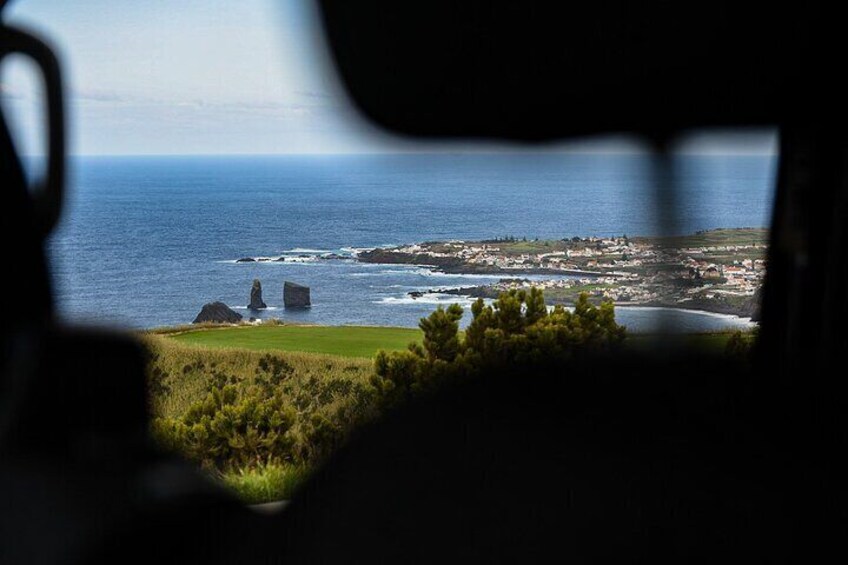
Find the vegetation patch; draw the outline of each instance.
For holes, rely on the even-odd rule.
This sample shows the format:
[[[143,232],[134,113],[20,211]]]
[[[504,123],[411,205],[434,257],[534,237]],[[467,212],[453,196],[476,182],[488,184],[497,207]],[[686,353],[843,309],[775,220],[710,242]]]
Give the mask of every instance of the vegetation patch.
[[[186,456],[231,487],[244,501],[255,503],[288,498],[311,470],[342,444],[352,432],[399,403],[418,394],[431,392],[450,382],[490,374],[493,370],[522,372],[560,368],[568,362],[589,355],[605,354],[624,348],[633,351],[655,347],[655,335],[626,336],[624,328],[615,322],[613,303],[606,302],[596,307],[582,294],[573,312],[559,306],[549,310],[539,289],[506,291],[489,307],[480,299],[471,308],[472,321],[465,332],[459,332],[462,307],[439,308],[421,321],[419,330],[405,332],[410,339],[405,350],[381,350],[372,358],[273,350],[257,351],[244,348],[206,347],[181,342],[179,336],[146,334],[142,339],[149,351],[148,380],[154,419],[152,432],[161,445]],[[680,343],[748,362],[756,334],[725,332],[682,336]],[[235,336],[255,328],[236,327],[195,333]],[[351,328],[307,328],[347,330]]]
[[[154,416],[152,433],[164,448],[183,454],[214,475],[223,476],[227,484],[237,486],[241,494],[252,500],[264,489],[277,493],[268,500],[280,499],[298,482],[292,477],[302,477],[308,468],[320,461],[341,444],[349,432],[377,415],[377,392],[372,383],[373,368],[371,360],[317,354],[260,352],[243,349],[207,348],[183,345],[168,337],[147,334],[143,339],[149,353],[148,374],[149,394]]]
[[[221,481],[235,492],[242,501],[248,504],[256,504],[279,500],[289,499],[300,485],[309,477],[308,467],[288,464],[271,464],[220,474]]]
[[[585,293],[579,296],[573,312],[561,306],[548,310],[541,290],[534,287],[527,290],[511,290],[504,293],[489,307],[480,298],[471,306],[472,321],[462,336],[459,331],[459,321],[463,314],[462,308],[455,304],[446,309],[439,307],[427,318],[421,320],[420,326],[424,334],[423,345],[413,344],[404,352],[380,352],[375,360],[375,382],[382,400],[392,403],[404,400],[415,394],[434,390],[449,381],[496,373],[521,373],[560,368],[567,363],[586,356],[611,353],[621,348],[626,336],[625,328],[615,323],[613,303],[606,302],[597,307],[590,303]]]
[[[422,334],[418,329],[406,328],[356,326],[306,326],[284,325],[262,325],[260,326],[231,326],[215,328],[205,328],[170,334],[169,338],[182,344],[203,346],[213,348],[238,348],[250,350],[268,350],[316,353],[350,357],[373,358],[379,350],[404,350],[410,341],[421,340]]]

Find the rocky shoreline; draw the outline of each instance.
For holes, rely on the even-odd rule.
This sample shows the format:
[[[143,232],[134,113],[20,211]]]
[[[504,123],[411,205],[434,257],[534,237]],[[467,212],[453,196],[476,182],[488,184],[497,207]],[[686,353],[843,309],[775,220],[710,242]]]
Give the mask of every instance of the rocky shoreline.
[[[544,240],[508,237],[494,240],[424,242],[360,252],[356,259],[361,262],[426,267],[447,274],[512,276],[496,283],[458,288],[427,289],[431,292],[492,299],[505,290],[535,286],[542,288],[549,304],[572,305],[583,292],[594,302],[608,300],[616,304],[685,309],[757,319],[761,284],[764,279],[767,247],[767,231],[761,228],[723,228],[670,237],[578,237]],[[518,277],[543,274],[542,280],[532,282]],[[414,298],[425,294],[420,291],[409,295]]]
[[[682,301],[659,300],[639,302],[633,302],[613,301],[616,306],[639,307],[656,307],[699,311],[716,314],[736,316],[742,318],[748,318],[755,322],[759,320],[759,313],[760,295],[758,293],[740,303],[733,303],[720,298],[706,299],[693,299]],[[504,289],[494,285],[478,285],[473,286],[454,288],[438,288],[425,291],[412,291],[407,294],[412,298],[419,298],[429,294],[452,295],[471,298],[497,299]],[[574,306],[574,301],[558,298],[554,296],[545,300],[550,305]],[[590,296],[590,302],[597,305],[605,299],[595,296]]]
[[[527,266],[529,267],[506,268],[485,264],[472,264],[458,257],[441,257],[420,253],[401,253],[387,248],[379,248],[371,250],[361,251],[356,255],[357,261],[364,263],[394,265],[412,265],[422,267],[428,267],[438,272],[446,274],[475,275],[552,275],[596,277],[605,276],[619,276],[616,274],[590,270],[572,269],[558,269],[554,271],[549,268]]]
[[[342,260],[379,265],[401,265],[424,268],[447,275],[480,275],[504,277],[496,283],[455,288],[433,288],[407,293],[413,300],[428,294],[443,294],[477,298],[494,299],[507,289],[537,287],[543,289],[548,304],[572,305],[581,293],[587,293],[591,302],[611,301],[617,305],[686,309],[758,320],[761,285],[765,274],[767,231],[761,228],[723,228],[670,237],[576,237],[545,240],[510,237],[476,241],[433,241],[390,247],[350,250],[348,255],[316,250],[298,250],[276,257],[243,257],[235,261],[241,263],[273,261],[302,262]]]

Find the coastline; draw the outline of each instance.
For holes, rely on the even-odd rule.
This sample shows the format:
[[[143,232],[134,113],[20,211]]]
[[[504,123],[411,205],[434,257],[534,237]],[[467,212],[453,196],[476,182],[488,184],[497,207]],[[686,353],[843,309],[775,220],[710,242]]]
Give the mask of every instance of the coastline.
[[[735,320],[753,324],[758,324],[757,316],[753,316],[744,311],[725,308],[708,309],[704,308],[691,308],[679,305],[653,302],[634,302],[612,301],[616,309],[665,310],[707,315],[719,318]],[[495,300],[500,292],[491,287],[483,286],[479,287],[466,287],[454,289],[435,289],[421,294],[435,294],[450,295],[472,299],[481,298],[488,300]],[[572,308],[575,302],[562,300],[549,300],[546,296],[546,302],[548,306],[561,305]],[[471,294],[463,292],[473,288],[479,288],[485,292]],[[596,299],[594,303],[600,303]]]
[[[363,263],[370,264],[391,266],[396,265],[405,265],[426,268],[439,273],[457,275],[481,275],[504,276],[549,275],[574,276],[596,278],[609,276],[614,277],[621,276],[617,273],[610,273],[578,269],[554,269],[537,267],[523,268],[504,268],[491,265],[476,265],[467,263],[452,257],[436,257],[424,254],[391,252],[389,248],[377,248],[370,250],[362,251],[354,255],[356,261]]]
[[[176,336],[193,333],[222,330],[243,329],[247,330],[259,327],[278,327],[312,329],[330,328],[349,329],[355,330],[360,329],[367,330],[371,329],[382,330],[417,330],[418,326],[383,325],[358,323],[352,324],[317,324],[279,320],[269,324],[267,320],[260,323],[241,322],[229,323],[180,324],[170,326],[160,326],[130,330],[132,333],[143,336],[149,335],[158,336]],[[615,310],[636,311],[681,312],[689,314],[708,316],[713,318],[740,322],[751,328],[757,327],[759,323],[751,318],[729,314],[669,306],[662,306],[627,303],[615,303]],[[732,330],[728,329],[700,330],[693,333],[723,333]],[[635,335],[649,334],[653,332],[634,331]]]
[[[759,322],[750,317],[733,314],[715,312],[704,310],[686,308],[671,306],[658,306],[639,304],[615,303],[616,309],[629,310],[646,310],[669,311],[675,311],[708,316],[720,319],[731,320],[745,323],[753,327],[759,326]]]
[[[435,273],[451,275],[483,275],[505,277],[496,282],[468,286],[431,288],[409,292],[408,296],[415,300],[431,292],[473,298],[496,299],[502,292],[534,286],[544,290],[547,304],[572,306],[579,295],[585,293],[594,304],[609,300],[618,306],[656,307],[731,316],[743,320],[757,322],[767,247],[766,230],[761,228],[721,228],[665,238],[651,237],[573,237],[569,239],[533,240],[510,238],[476,241],[433,241],[364,251],[353,256],[358,262],[385,265],[404,265],[425,268]],[[546,278],[531,281],[530,276]]]

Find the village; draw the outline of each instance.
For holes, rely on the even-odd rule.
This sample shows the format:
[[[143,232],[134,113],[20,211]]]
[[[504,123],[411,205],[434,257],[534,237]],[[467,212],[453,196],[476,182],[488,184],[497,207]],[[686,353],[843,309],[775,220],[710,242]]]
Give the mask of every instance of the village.
[[[531,240],[508,237],[475,242],[455,241],[422,243],[365,252],[358,256],[359,261],[424,265],[449,273],[505,274],[500,282],[482,286],[432,290],[471,296],[495,297],[504,290],[534,286],[543,288],[549,303],[572,303],[580,293],[586,292],[593,301],[610,300],[622,305],[649,305],[698,309],[755,318],[759,293],[766,271],[767,230],[752,228],[707,230],[684,236],[660,237],[575,237],[558,240]],[[524,275],[543,275],[531,281]]]

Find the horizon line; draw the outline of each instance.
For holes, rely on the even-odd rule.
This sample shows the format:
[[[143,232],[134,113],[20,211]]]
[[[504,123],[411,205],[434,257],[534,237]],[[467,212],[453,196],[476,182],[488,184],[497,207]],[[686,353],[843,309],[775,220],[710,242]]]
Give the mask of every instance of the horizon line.
[[[465,151],[387,151],[337,152],[298,152],[258,153],[234,152],[222,153],[74,153],[66,156],[71,159],[82,158],[155,158],[220,157],[285,157],[292,156],[302,157],[377,156],[395,155],[399,156],[412,155],[429,156],[474,156],[497,155],[638,155],[649,156],[659,154],[649,149],[641,150],[534,150],[518,149],[513,151],[495,150]],[[779,151],[732,151],[707,150],[699,151],[684,150],[669,152],[674,155],[709,156],[751,156],[774,157],[779,156]],[[46,155],[22,155],[21,158],[26,159],[46,158]]]

